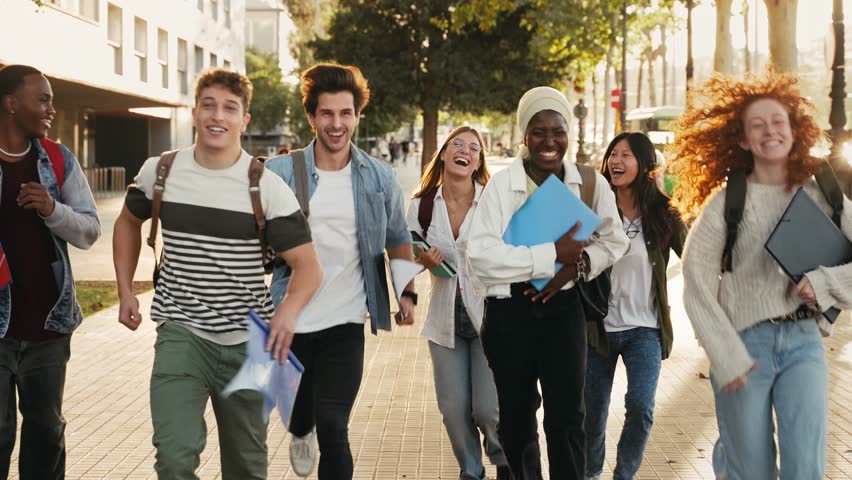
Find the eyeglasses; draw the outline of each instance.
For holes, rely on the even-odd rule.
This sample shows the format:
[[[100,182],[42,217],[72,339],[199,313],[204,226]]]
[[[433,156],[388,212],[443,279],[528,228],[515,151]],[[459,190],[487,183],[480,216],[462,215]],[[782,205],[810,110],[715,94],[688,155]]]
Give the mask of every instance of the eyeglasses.
[[[640,231],[639,225],[635,224],[631,221],[626,231],[625,232],[628,238],[632,239],[636,237],[636,236]]]
[[[470,150],[473,154],[477,154],[482,151],[482,147],[477,143],[473,142],[466,142],[459,138],[454,138],[451,142],[458,150],[462,150],[466,145],[469,146]]]

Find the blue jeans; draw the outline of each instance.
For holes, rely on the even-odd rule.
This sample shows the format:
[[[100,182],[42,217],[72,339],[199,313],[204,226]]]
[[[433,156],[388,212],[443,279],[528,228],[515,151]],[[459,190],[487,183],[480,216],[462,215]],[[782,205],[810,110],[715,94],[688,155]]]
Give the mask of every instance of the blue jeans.
[[[467,338],[456,335],[454,349],[447,348],[430,341],[428,344],[433,364],[436,394],[438,403],[452,448],[460,468],[460,480],[481,480],[485,478],[485,470],[482,460],[482,449],[480,445],[480,430],[484,436],[485,453],[494,465],[506,465],[506,461],[498,436],[498,406],[496,389],[491,371],[488,366],[479,337]]]
[[[626,412],[624,424],[618,445],[616,467],[614,471],[614,480],[633,479],[639,469],[653,422],[655,397],[661,366],[661,342],[659,329],[642,327],[607,333],[610,349],[609,355],[603,356],[590,346],[588,350],[587,359],[585,400],[586,408],[585,429],[587,438],[586,449],[586,477],[593,477],[602,473],[605,455],[605,433],[613,380],[618,359],[620,355],[626,367],[628,385],[625,401]]]
[[[780,479],[785,480],[818,480],[824,477],[826,454],[827,395],[828,377],[823,342],[815,319],[777,323],[763,322],[739,334],[758,366],[749,374],[746,386],[731,392],[721,392],[711,369],[720,437],[716,443],[713,454],[713,467],[718,479],[731,480],[765,480],[778,478],[774,437],[773,410],[777,419],[780,451]]]

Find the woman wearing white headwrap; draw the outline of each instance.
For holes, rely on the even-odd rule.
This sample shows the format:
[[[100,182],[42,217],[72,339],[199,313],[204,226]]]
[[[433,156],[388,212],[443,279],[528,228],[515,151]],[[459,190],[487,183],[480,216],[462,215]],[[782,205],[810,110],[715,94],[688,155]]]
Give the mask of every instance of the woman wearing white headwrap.
[[[487,296],[481,338],[497,386],[500,415],[499,434],[511,470],[516,480],[541,479],[541,469],[538,445],[536,411],[543,397],[545,430],[551,479],[583,479],[585,464],[585,453],[583,393],[587,344],[585,316],[575,284],[578,274],[592,279],[614,263],[627,249],[628,241],[622,230],[614,196],[604,177],[597,173],[593,208],[602,221],[589,243],[572,240],[576,227],[555,242],[526,247],[507,244],[501,240],[512,216],[549,175],[554,174],[579,197],[582,180],[576,165],[567,158],[567,121],[571,113],[567,100],[559,91],[549,87],[537,87],[526,92],[519,102],[517,118],[525,139],[519,155],[508,168],[495,174],[484,190],[472,223],[468,252],[475,287]],[[529,280],[552,277],[551,281],[539,292],[532,288]],[[555,273],[555,262],[565,265]],[[541,397],[536,383],[542,384]]]

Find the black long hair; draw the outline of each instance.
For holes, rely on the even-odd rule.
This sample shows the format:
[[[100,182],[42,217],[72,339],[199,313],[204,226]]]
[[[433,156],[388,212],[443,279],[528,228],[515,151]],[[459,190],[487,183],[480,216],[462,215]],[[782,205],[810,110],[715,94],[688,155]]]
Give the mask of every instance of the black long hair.
[[[608,161],[616,145],[622,140],[626,139],[638,164],[638,171],[636,177],[630,186],[634,195],[634,201],[638,204],[645,237],[656,245],[662,247],[668,243],[677,221],[676,216],[669,203],[669,199],[658,190],[653,171],[658,167],[655,148],[652,142],[643,132],[623,132],[615,137],[610,143],[606,150],[601,168],[601,173],[611,185],[611,177],[608,167]]]

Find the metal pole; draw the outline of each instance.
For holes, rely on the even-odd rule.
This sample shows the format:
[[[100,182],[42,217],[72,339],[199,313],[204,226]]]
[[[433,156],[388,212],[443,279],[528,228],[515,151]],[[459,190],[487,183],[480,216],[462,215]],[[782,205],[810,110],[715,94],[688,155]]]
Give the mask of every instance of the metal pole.
[[[584,142],[585,128],[585,119],[588,113],[588,110],[584,103],[583,95],[580,93],[577,105],[574,106],[573,112],[578,121],[578,147],[576,155],[576,159],[577,163],[582,164],[588,163],[588,155],[585,150]]]
[[[848,137],[848,133],[845,129],[846,122],[845,101],[846,94],[845,89],[845,33],[843,7],[843,0],[834,0],[833,7],[834,55],[832,63],[832,79],[830,95],[831,100],[830,123],[831,148],[830,161],[835,170],[844,169],[849,169],[849,165],[843,155],[843,145]]]
[[[686,103],[689,104],[689,93],[692,88],[694,71],[693,61],[692,38],[692,20],[693,0],[687,0],[687,10],[688,14],[687,19],[687,33],[688,37],[687,48],[686,82]]]
[[[622,60],[621,83],[620,108],[619,115],[620,131],[623,132],[627,130],[626,121],[626,105],[627,77],[626,53],[627,47],[627,0],[624,0],[622,4],[621,15],[622,13]]]

